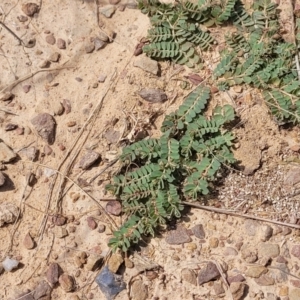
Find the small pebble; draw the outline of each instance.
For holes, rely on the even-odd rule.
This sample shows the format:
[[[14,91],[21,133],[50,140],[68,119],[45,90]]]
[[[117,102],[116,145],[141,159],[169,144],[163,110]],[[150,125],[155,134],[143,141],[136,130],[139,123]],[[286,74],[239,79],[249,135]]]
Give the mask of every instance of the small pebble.
[[[222,283],[220,282],[215,281],[213,285],[213,288],[216,295],[220,295],[224,293],[225,292],[225,288],[224,290]]]
[[[98,208],[96,211],[95,209],[94,215],[96,216],[100,216],[101,214],[101,212]]]
[[[264,274],[268,272],[268,269],[266,267],[262,266],[251,266],[246,270],[245,274],[247,277],[256,278],[260,277],[263,273]]]
[[[82,82],[83,80],[83,79],[79,77],[75,77],[75,80],[79,82]]]
[[[70,226],[68,230],[69,230],[70,233],[72,233],[76,232],[76,227],[74,226]]]
[[[71,194],[70,192],[70,197],[74,203],[75,202],[78,201],[80,197],[80,193],[76,193],[72,192]]]
[[[217,248],[219,244],[219,240],[217,238],[213,237],[209,239],[209,246],[212,248]]]
[[[167,96],[163,90],[157,89],[150,88],[146,89],[143,89],[137,93],[143,98],[143,99],[151,103],[159,103],[163,102],[167,100]]]
[[[127,5],[121,4],[119,5],[118,6],[118,10],[122,12],[125,10],[126,6]]]
[[[34,16],[34,14],[39,12],[39,6],[37,4],[33,3],[27,3],[22,5],[22,10],[27,16],[32,17]]]
[[[176,261],[180,261],[180,257],[176,254],[173,254],[171,257],[172,259]]]
[[[126,256],[124,260],[125,264],[125,267],[130,269],[134,267],[134,263],[127,257]]]
[[[70,100],[66,99],[63,99],[62,105],[63,105],[65,113],[68,114],[71,112],[71,104]]]
[[[106,5],[100,8],[100,13],[104,15],[104,16],[108,18],[112,17],[113,13],[114,15],[115,10],[115,6],[113,5]]]
[[[230,291],[233,297],[233,299],[237,300],[241,300],[245,292],[246,287],[247,287],[245,283],[237,282],[233,282],[230,286]]]
[[[94,84],[93,82],[92,88],[97,88],[98,87],[98,83],[96,81]]]
[[[273,228],[270,226],[266,224],[265,224],[261,226],[259,232],[258,232],[260,240],[264,242],[268,241],[272,236],[273,232]]]
[[[64,111],[64,107],[63,106],[60,102],[55,102],[57,101],[53,102],[52,109],[54,115],[58,115],[58,116],[62,115]]]
[[[284,297],[282,296],[287,296],[289,291],[289,287],[287,286],[282,286],[281,288],[280,286],[279,292],[279,296]]]
[[[243,275],[241,274],[237,274],[237,275],[229,277],[228,278],[228,283],[231,284],[233,282],[240,282],[245,281],[245,279]]]
[[[300,245],[294,245],[291,250],[291,254],[299,259],[300,259]]]
[[[49,58],[49,61],[54,62],[58,62],[60,58],[60,54],[57,52],[55,52],[51,54]]]
[[[25,85],[23,86],[22,87],[22,88],[24,92],[24,93],[28,93],[30,91],[31,87],[31,85]]]
[[[24,247],[29,250],[34,248],[35,247],[35,243],[33,239],[30,234],[31,233],[27,233],[25,236],[23,243]]]
[[[4,173],[0,171],[0,187],[4,185],[6,180],[6,178],[4,174],[2,174]]]
[[[98,38],[95,38],[94,40],[95,50],[97,51],[105,47],[107,43]]]
[[[78,277],[79,277],[81,273],[81,271],[80,270],[76,270],[75,275],[73,276]]]
[[[59,238],[60,239],[64,238],[64,237],[68,236],[68,232],[65,228],[61,227],[55,227],[54,234],[55,232],[55,237]]]
[[[55,226],[64,226],[62,225],[66,224],[67,218],[64,218],[66,217],[59,215],[55,215],[57,216],[53,216],[52,215],[51,220]]]
[[[236,250],[232,247],[226,247],[224,251],[224,256],[236,256],[238,254],[237,250]]]
[[[153,271],[149,270],[151,271],[146,271],[146,276],[149,280],[153,280],[157,278],[158,277],[158,273],[154,271]]]
[[[67,274],[62,274],[59,278],[59,282],[61,286],[64,291],[69,292],[73,291],[75,288],[75,281],[73,277]]]
[[[17,17],[20,22],[24,22],[28,21],[28,17],[24,16],[25,15],[21,15]]]
[[[38,66],[41,68],[49,68],[51,63],[49,62],[51,61],[45,60]]]
[[[196,243],[189,243],[186,245],[186,249],[192,251],[196,250],[197,248],[197,247]]]
[[[74,215],[70,215],[69,217],[68,215],[67,222],[69,223],[74,222],[75,218]]]
[[[97,228],[97,224],[93,217],[89,216],[87,219],[87,221],[89,228],[93,230]]]
[[[43,150],[46,155],[50,155],[53,151],[51,147],[49,145],[45,145],[44,148],[44,150]]]
[[[168,244],[175,245],[183,244],[185,243],[189,243],[192,241],[188,233],[188,231],[185,227],[181,226],[178,226],[175,230],[171,230],[166,237],[165,240]]]
[[[102,82],[101,83],[105,82],[105,81],[107,77],[107,75],[105,75],[101,74],[100,76],[99,74],[98,81],[98,82]]]
[[[127,8],[130,9],[137,9],[137,2],[134,0],[128,0],[127,4],[126,5]]]
[[[285,235],[283,236],[289,235],[292,231],[292,229],[287,227],[284,227],[282,231],[282,235]]]
[[[91,42],[89,42],[85,47],[85,52],[88,53],[92,53],[95,49],[95,44]]]
[[[46,36],[46,42],[51,45],[54,45],[56,41],[56,40],[53,34],[50,34]]]
[[[31,134],[32,131],[31,130],[28,126],[25,126],[24,129],[24,134],[27,135]]]
[[[104,232],[106,228],[105,225],[101,224],[98,226],[98,231],[99,233],[103,233]]]
[[[193,233],[197,238],[201,239],[205,238],[205,234],[204,229],[202,224],[197,224],[199,225],[196,225],[192,228],[191,229]]]
[[[34,300],[35,299],[50,299],[50,295],[51,295],[52,288],[45,280],[41,280],[37,285],[34,290],[32,294]],[[26,299],[20,298],[24,300]]]
[[[116,200],[110,200],[112,201],[108,201],[106,205],[106,211],[110,214],[117,216],[121,214],[122,210],[122,207],[120,202]]]
[[[185,281],[193,285],[197,286],[197,277],[194,271],[190,269],[186,268],[185,268],[181,270],[181,277],[182,281]]]
[[[69,123],[68,121],[66,125],[69,127],[74,127],[76,125],[76,121],[69,121]]]
[[[109,41],[109,37],[104,32],[100,31],[98,35],[98,37],[101,41],[106,42],[108,42]]]
[[[10,131],[15,130],[18,126],[19,125],[9,123],[9,125],[8,123],[5,127],[5,131]]]
[[[58,38],[57,41],[57,47],[60,49],[66,49],[66,44],[65,40],[64,40],[60,38]]]
[[[198,284],[201,285],[204,283],[208,282],[220,276],[219,270],[218,269],[216,265],[212,262],[208,262],[205,266],[202,267],[198,274]]]
[[[89,150],[82,156],[78,164],[78,167],[84,170],[86,170],[90,167],[95,163],[101,159],[101,157],[99,153],[94,151]]]
[[[67,148],[62,144],[58,144],[59,149],[62,151],[63,151]]]
[[[84,263],[80,257],[76,256],[75,255],[74,261],[75,265],[79,268],[82,268],[84,264]]]
[[[46,278],[50,284],[54,285],[55,284],[58,282],[61,271],[61,270],[60,266],[56,263],[51,263],[46,272]]]
[[[90,292],[87,297],[89,299],[94,299],[94,294]]]

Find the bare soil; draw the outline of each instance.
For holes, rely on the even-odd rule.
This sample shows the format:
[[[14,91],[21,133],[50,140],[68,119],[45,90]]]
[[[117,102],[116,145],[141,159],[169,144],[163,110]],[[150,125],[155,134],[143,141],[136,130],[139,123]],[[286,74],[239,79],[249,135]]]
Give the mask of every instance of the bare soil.
[[[7,181],[0,189],[0,204],[13,203],[21,210],[18,222],[0,227],[0,260],[10,257],[20,261],[19,267],[12,272],[3,272],[0,276],[2,285],[0,292],[0,299],[20,299],[21,293],[34,291],[45,275],[51,263],[57,262],[64,272],[75,279],[73,291],[68,292],[59,284],[54,287],[51,297],[38,299],[106,299],[94,281],[98,271],[91,270],[88,265],[94,255],[106,257],[109,252],[107,243],[112,233],[111,223],[103,209],[111,198],[105,191],[104,187],[118,169],[118,165],[110,165],[125,144],[146,136],[159,136],[159,128],[165,114],[175,110],[190,90],[181,89],[181,82],[188,81],[185,76],[195,71],[161,62],[159,76],[154,75],[134,66],[134,51],[141,38],[147,35],[150,20],[137,9],[123,8],[129,3],[122,0],[111,18],[105,17],[97,10],[108,3],[101,3],[98,8],[94,1],[41,1],[39,12],[24,22],[20,22],[20,16],[25,16],[21,6],[27,1],[13,0],[0,2],[0,20],[25,43],[20,44],[13,34],[0,24],[0,42],[1,90],[13,82],[40,69],[42,64],[57,52],[60,57],[58,62],[52,62],[49,68],[21,82],[12,89],[14,99],[0,102],[0,137],[17,155],[15,161],[0,165]],[[263,241],[259,232],[266,222],[256,222],[257,232],[251,236],[243,218],[207,212],[192,207],[179,223],[187,229],[202,223],[206,237],[198,240],[194,235],[188,244],[170,245],[164,240],[170,228],[161,235],[151,239],[129,257],[135,267],[122,265],[118,272],[124,276],[127,288],[115,299],[232,299],[232,292],[223,278],[240,273],[245,274],[249,265],[242,256],[242,245],[257,248]],[[216,93],[212,105],[229,103],[235,106],[239,119],[234,129],[238,141],[234,153],[239,162],[236,170],[231,170],[210,199],[201,199],[200,203],[237,212],[297,225],[299,218],[298,174],[300,141],[298,128],[282,129],[270,116],[258,91],[246,89],[232,90],[228,93]],[[273,230],[267,242],[279,245],[280,253],[287,261],[288,271],[281,272],[275,257],[271,258],[275,264],[266,264],[270,277],[275,278],[271,285],[263,285],[246,276],[247,291],[242,299],[285,299],[300,287],[290,280],[298,280],[299,273],[298,258],[289,254],[289,249],[299,243],[298,229],[294,229],[286,235],[282,234],[283,226],[269,224]],[[198,287],[182,277],[182,270],[189,269],[196,274],[207,261],[214,261],[225,277]],[[31,122],[32,118],[41,113],[53,115],[56,123],[55,142],[50,146],[37,134]],[[158,88],[165,91],[169,100],[164,103],[149,104],[136,94],[143,88]],[[86,170],[79,169],[78,162],[89,149],[100,153],[102,159]],[[86,49],[102,31],[112,39],[103,49],[89,53]],[[205,55],[206,71],[198,71],[203,78],[210,75],[210,71],[218,58],[216,53]],[[56,43],[50,45],[46,38],[52,34],[56,40],[63,39],[66,43],[66,49],[59,49]],[[37,150],[37,157],[32,161],[26,155],[26,149],[32,147]],[[27,249],[25,239],[28,232],[34,241],[34,249]],[[33,37],[36,41],[35,47],[29,48],[23,45]],[[61,215],[67,222],[59,227],[55,220]],[[91,228],[88,217],[92,217],[98,226],[95,230]],[[62,103],[67,101],[72,109],[62,111]],[[88,255],[86,261],[80,265],[77,257]],[[218,284],[223,286],[224,292],[218,294],[215,289]],[[122,217],[112,217],[118,226],[122,223]],[[7,131],[8,124],[18,125],[16,129]],[[236,254],[228,254],[228,247],[236,249]],[[291,180],[291,170],[296,170]]]

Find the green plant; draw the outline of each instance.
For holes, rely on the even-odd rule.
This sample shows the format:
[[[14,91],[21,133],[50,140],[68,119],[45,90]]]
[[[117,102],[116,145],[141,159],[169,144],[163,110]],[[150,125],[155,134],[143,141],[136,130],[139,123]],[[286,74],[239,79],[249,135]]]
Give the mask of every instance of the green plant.
[[[152,25],[148,37],[151,42],[142,49],[146,54],[157,59],[170,59],[177,63],[191,67],[199,65],[201,60],[197,49],[208,50],[214,41],[212,35],[207,31],[203,31],[203,26],[225,25],[236,26],[236,31],[226,35],[225,41],[227,45],[221,54],[221,59],[214,71],[214,76],[213,80],[220,90],[225,90],[234,85],[246,84],[261,90],[266,103],[277,120],[282,124],[290,122],[296,123],[300,121],[299,109],[300,105],[298,98],[300,94],[300,84],[294,61],[297,50],[296,45],[284,41],[280,35],[279,15],[276,4],[268,0],[255,1],[250,9],[251,13],[246,11],[241,1],[237,0],[200,0],[195,4],[188,1],[176,3],[175,5],[162,5],[156,0],[140,0],[139,5],[143,12],[149,15]],[[296,39],[300,38],[299,27],[300,22],[297,18],[296,25]]]
[[[153,235],[156,228],[164,224],[173,217],[180,217],[183,207],[181,203],[183,199],[196,200],[198,196],[208,194],[210,188],[223,164],[229,164],[235,161],[230,149],[233,139],[233,135],[225,130],[224,125],[234,119],[234,109],[228,105],[215,108],[212,115],[209,119],[203,115],[210,96],[210,89],[204,86],[200,86],[190,94],[176,112],[166,116],[161,128],[162,136],[158,139],[147,139],[133,144],[124,148],[120,160],[123,165],[122,174],[114,177],[112,184],[108,185],[107,189],[118,197],[122,202],[124,213],[129,217],[122,227],[114,233],[114,237],[110,240],[109,245],[114,249],[121,248],[124,252],[134,243],[138,242],[142,235]]]
[[[200,11],[198,6],[187,1],[179,5],[172,6],[165,4],[162,5],[159,1],[153,0],[149,1],[139,1],[139,8],[150,16],[151,22],[153,26],[149,31],[148,36],[151,42],[150,44],[145,46],[142,50],[148,55],[154,58],[161,59],[170,59],[179,64],[183,64],[192,67],[196,65],[200,62],[200,57],[195,47],[198,46],[205,51],[213,42],[212,36],[207,32],[202,31],[195,23],[208,20],[207,15],[210,13],[203,7]]]
[[[221,60],[214,71],[214,77],[220,90],[225,90],[234,85],[241,84],[247,84],[253,87],[260,89],[265,101],[271,112],[281,124],[290,122],[299,123],[300,119],[300,102],[298,98],[300,94],[300,84],[294,61],[297,50],[295,45],[284,41],[279,34],[279,26],[277,9],[277,5],[268,0],[254,2],[252,16],[248,15],[243,19],[248,26],[245,32],[245,26],[239,26],[237,32],[227,37],[226,40],[228,47],[221,55]],[[236,24],[242,25],[241,21],[237,20]]]
[[[174,5],[162,4],[156,0],[140,0],[139,5],[141,11],[149,15],[152,27],[149,31],[149,44],[142,49],[146,54],[156,59],[169,59],[176,63],[184,64],[190,67],[198,66],[201,60],[199,53],[210,49],[215,42],[209,31],[202,28],[206,27],[229,25],[236,28],[225,36],[226,47],[221,53],[221,59],[213,72],[213,76],[207,82],[218,86],[219,90],[224,91],[235,85],[243,84],[259,89],[272,114],[282,123],[300,122],[300,84],[297,71],[294,66],[294,58],[298,50],[296,45],[284,41],[280,34],[277,5],[268,0],[259,0],[254,2],[248,13],[240,0],[200,0],[195,4],[189,1],[178,2]],[[121,200],[127,220],[110,241],[109,245],[114,249],[121,248],[124,252],[134,243],[138,242],[142,235],[154,235],[155,229],[166,224],[167,220],[181,216],[183,200],[196,200],[201,195],[206,195],[216,179],[223,164],[230,164],[235,161],[230,149],[233,139],[232,134],[226,130],[226,124],[234,119],[234,109],[227,105],[215,108],[210,119],[203,115],[210,96],[210,89],[204,86],[200,86],[190,94],[176,112],[166,116],[161,128],[162,136],[158,139],[146,139],[124,148],[120,160],[123,166],[120,173],[107,188]],[[296,19],[296,41],[300,41],[300,20]]]

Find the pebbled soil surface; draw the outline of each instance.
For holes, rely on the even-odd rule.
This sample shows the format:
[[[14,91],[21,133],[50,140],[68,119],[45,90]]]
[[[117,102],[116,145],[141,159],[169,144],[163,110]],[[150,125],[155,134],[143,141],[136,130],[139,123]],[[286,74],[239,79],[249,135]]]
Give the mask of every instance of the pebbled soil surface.
[[[175,110],[189,91],[181,88],[181,83],[187,80],[185,76],[196,71],[174,66],[167,62],[149,63],[144,56],[134,56],[136,46],[147,33],[150,21],[129,1],[99,3],[98,8],[94,1],[41,1],[37,13],[27,17],[36,6],[23,8],[27,1],[13,0],[0,3],[0,20],[24,42],[20,43],[5,27],[0,26],[0,100],[3,92],[12,92],[14,96],[0,101],[0,259],[3,265],[8,257],[19,262],[18,267],[11,272],[1,269],[0,299],[106,299],[94,281],[104,261],[114,273],[122,274],[127,287],[115,299],[148,299],[246,299],[291,300],[300,299],[299,185],[300,181],[299,128],[283,129],[270,117],[258,92],[254,90],[232,89],[229,94],[217,93],[212,103],[234,104],[240,119],[233,130],[238,140],[234,153],[239,162],[236,170],[229,170],[228,175],[209,198],[201,199],[199,203],[248,216],[248,218],[189,208],[185,217],[153,239],[149,239],[127,257],[115,254],[108,259],[109,250],[107,243],[112,234],[111,219],[119,226],[122,222],[118,202],[114,202],[103,188],[119,166],[111,164],[125,144],[147,136],[158,136],[160,125],[165,114]],[[167,95],[168,101],[151,103],[141,97],[143,89],[159,89]],[[217,53],[204,57],[208,71],[217,59]],[[250,219],[251,216],[282,222],[277,224]],[[4,88],[30,74],[35,74],[11,88]],[[111,214],[103,212],[108,204]],[[115,10],[110,18],[103,16],[108,14]],[[101,38],[108,38],[104,46]]]

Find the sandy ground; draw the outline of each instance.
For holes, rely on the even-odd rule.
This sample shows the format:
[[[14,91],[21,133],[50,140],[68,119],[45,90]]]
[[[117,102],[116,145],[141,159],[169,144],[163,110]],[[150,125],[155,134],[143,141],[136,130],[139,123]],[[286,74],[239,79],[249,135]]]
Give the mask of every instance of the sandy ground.
[[[137,59],[133,54],[136,46],[147,33],[149,19],[138,10],[131,9],[132,3],[120,2],[111,18],[107,18],[100,14],[94,1],[43,1],[38,13],[24,21],[22,7],[26,1],[11,1],[0,2],[0,20],[22,40],[22,45],[5,27],[0,26],[0,43],[1,89],[48,64],[48,68],[20,83],[12,90],[14,99],[0,102],[0,139],[18,155],[15,161],[0,165],[7,181],[0,189],[0,204],[12,203],[21,209],[19,222],[0,227],[0,257],[2,262],[7,256],[21,261],[19,267],[12,272],[3,272],[1,276],[0,299],[106,299],[94,281],[97,271],[92,270],[93,257],[105,256],[109,250],[107,245],[111,232],[107,218],[102,210],[110,196],[105,193],[104,187],[118,167],[117,165],[98,175],[120,152],[125,140],[132,141],[143,135],[157,136],[163,116],[177,107],[189,91],[180,88],[180,83],[191,70],[179,70],[166,62],[161,62],[159,76],[154,75],[134,66]],[[293,298],[300,285],[295,278],[285,273],[298,277],[298,257],[286,253],[300,242],[297,229],[282,235],[283,227],[272,224],[272,234],[265,239],[265,225],[256,221],[250,226],[243,218],[205,212],[192,208],[180,222],[187,230],[202,223],[205,233],[203,238],[192,237],[187,244],[171,245],[166,242],[167,231],[150,241],[129,257],[134,264],[133,269],[128,262],[119,269],[128,288],[118,295],[117,299],[232,299],[284,299]],[[299,130],[281,131],[265,108],[259,94],[254,91],[231,91],[240,120],[234,131],[239,141],[235,151],[236,158],[241,161],[240,172],[232,172],[209,200],[215,206],[276,220],[295,224],[298,220],[297,180],[286,182],[293,169],[298,171],[300,143],[298,139]],[[54,286],[51,296],[34,294],[34,298],[20,298],[21,293],[35,291],[44,279],[51,263],[58,263],[64,273],[73,277],[71,293],[59,283]],[[31,120],[41,112],[52,115],[56,123],[55,142],[50,146],[37,134]],[[196,275],[208,261],[215,262],[223,276],[200,287],[195,285]],[[138,96],[136,92],[146,87],[159,88],[165,91],[169,99],[166,103],[149,105]],[[244,298],[238,298],[223,278],[245,274]],[[263,266],[274,281],[266,285],[248,274],[249,264]],[[91,168],[82,172],[78,164],[83,155],[90,150],[98,152],[102,158]],[[104,33],[111,39],[104,48],[90,52],[89,48],[96,37]],[[271,262],[265,263],[266,255],[260,243],[278,244],[279,252],[270,257]],[[250,248],[257,252],[257,260],[248,262],[242,249]],[[232,103],[227,94],[219,94],[214,100],[220,103]],[[28,155],[28,149],[34,148],[37,154],[33,161]],[[28,249],[28,233],[34,241],[33,249]],[[35,38],[35,47],[29,48],[23,45]],[[57,44],[59,38],[66,42],[65,50]],[[89,217],[96,222],[97,228],[93,230]],[[122,224],[122,217],[114,217],[117,224]],[[58,227],[58,217],[65,221]],[[55,56],[59,55],[58,62],[51,61]],[[284,264],[278,257],[287,259]],[[287,268],[280,272],[283,263]],[[101,2],[99,9],[107,4]],[[14,130],[7,130],[13,124]]]

